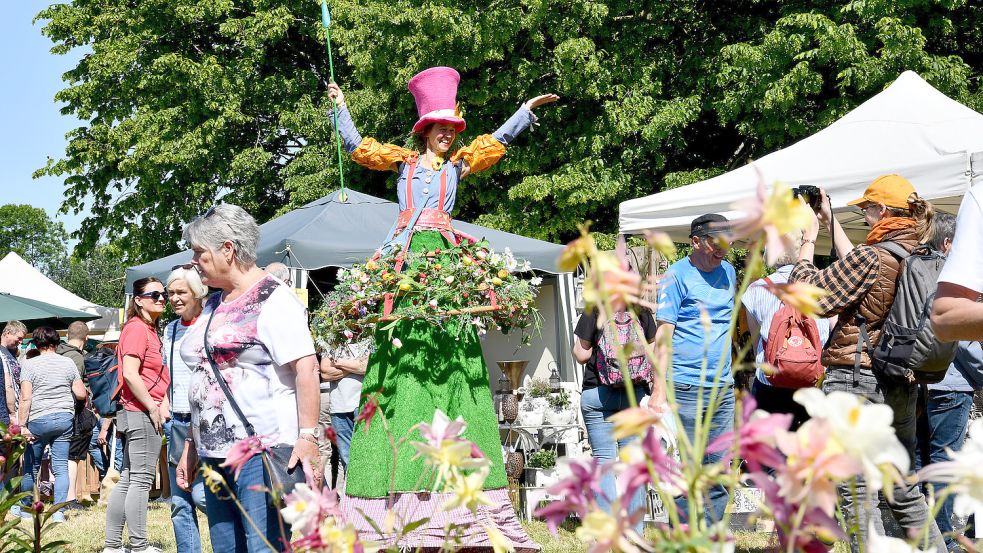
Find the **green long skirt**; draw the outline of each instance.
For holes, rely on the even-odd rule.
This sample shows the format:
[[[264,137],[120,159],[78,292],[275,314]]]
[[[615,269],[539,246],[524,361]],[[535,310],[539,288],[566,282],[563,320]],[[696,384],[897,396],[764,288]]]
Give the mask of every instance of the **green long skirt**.
[[[407,438],[398,448],[393,479],[393,453],[389,437],[378,412],[366,432],[365,423],[356,425],[351,443],[345,494],[353,497],[374,498],[386,497],[390,491],[401,492],[429,491],[431,470],[425,471],[423,459],[413,460],[415,451],[410,442],[424,440],[419,432],[410,428],[421,422],[430,423],[437,408],[443,410],[451,420],[461,416],[468,425],[463,436],[477,445],[491,462],[491,469],[484,489],[504,488],[507,484],[502,456],[500,435],[489,384],[489,376],[475,328],[470,324],[459,333],[455,323],[448,323],[442,328],[424,321],[407,320],[396,323],[391,336],[401,341],[402,348],[394,347],[388,331],[380,330],[375,337],[376,350],[370,355],[363,385],[362,408],[369,395],[378,394],[379,410],[384,413],[394,442]],[[437,231],[421,231],[414,234],[409,250],[416,252],[449,248],[449,242]]]

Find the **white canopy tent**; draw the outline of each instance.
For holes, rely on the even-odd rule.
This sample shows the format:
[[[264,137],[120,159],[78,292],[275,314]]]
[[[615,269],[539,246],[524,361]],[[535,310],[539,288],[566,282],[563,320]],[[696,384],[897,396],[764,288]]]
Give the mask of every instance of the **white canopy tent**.
[[[868,230],[859,214],[850,211],[846,203],[861,196],[866,187],[879,175],[898,173],[912,182],[919,194],[943,210],[955,212],[963,194],[972,184],[983,181],[983,115],[949,98],[931,86],[915,73],[908,70],[888,87],[825,129],[788,147],[765,156],[751,164],[701,182],[624,202],[620,206],[619,226],[622,234],[640,233],[648,229],[666,231],[675,241],[688,242],[689,222],[704,213],[721,213],[730,218],[741,216],[730,207],[735,201],[752,196],[759,181],[758,170],[767,184],[778,181],[794,186],[819,185],[829,193],[834,211],[854,242],[862,241]]]
[[[87,322],[91,334],[101,335],[109,331],[119,331],[119,310],[97,305],[65,289],[46,276],[14,252],[9,252],[0,262],[0,292],[37,300],[63,307],[100,315],[100,318]]]

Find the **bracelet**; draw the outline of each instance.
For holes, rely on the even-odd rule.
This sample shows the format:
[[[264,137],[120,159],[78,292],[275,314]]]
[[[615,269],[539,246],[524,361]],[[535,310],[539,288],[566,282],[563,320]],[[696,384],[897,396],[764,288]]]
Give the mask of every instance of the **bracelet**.
[[[316,436],[316,428],[302,428],[300,429],[299,430],[299,434],[302,435],[307,435]]]
[[[300,434],[298,438],[303,439],[312,443],[316,445],[318,444],[317,440],[313,435],[309,434]]]
[[[803,239],[802,242],[803,244],[807,244],[807,243],[815,245],[816,243],[816,239]]]

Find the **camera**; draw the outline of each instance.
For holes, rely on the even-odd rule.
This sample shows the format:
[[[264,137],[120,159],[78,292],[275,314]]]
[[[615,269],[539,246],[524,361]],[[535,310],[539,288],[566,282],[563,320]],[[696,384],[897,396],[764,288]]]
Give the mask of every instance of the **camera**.
[[[801,197],[805,203],[815,211],[821,210],[822,196],[822,192],[817,186],[807,185],[792,188],[793,197]]]

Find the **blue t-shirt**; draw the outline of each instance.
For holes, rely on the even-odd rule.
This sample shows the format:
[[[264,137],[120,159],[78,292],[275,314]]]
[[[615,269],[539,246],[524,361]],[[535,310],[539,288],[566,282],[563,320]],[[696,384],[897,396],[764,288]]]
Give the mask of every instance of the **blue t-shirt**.
[[[660,322],[674,324],[672,364],[672,378],[675,383],[712,387],[719,367],[722,373],[720,385],[733,386],[733,377],[731,373],[731,343],[728,332],[734,306],[736,273],[732,265],[725,261],[717,268],[709,272],[699,271],[687,257],[670,266],[662,282],[656,318]],[[701,306],[710,318],[710,335],[706,335],[701,318]],[[706,370],[701,380],[704,358],[706,358]],[[723,366],[719,365],[723,355]]]

